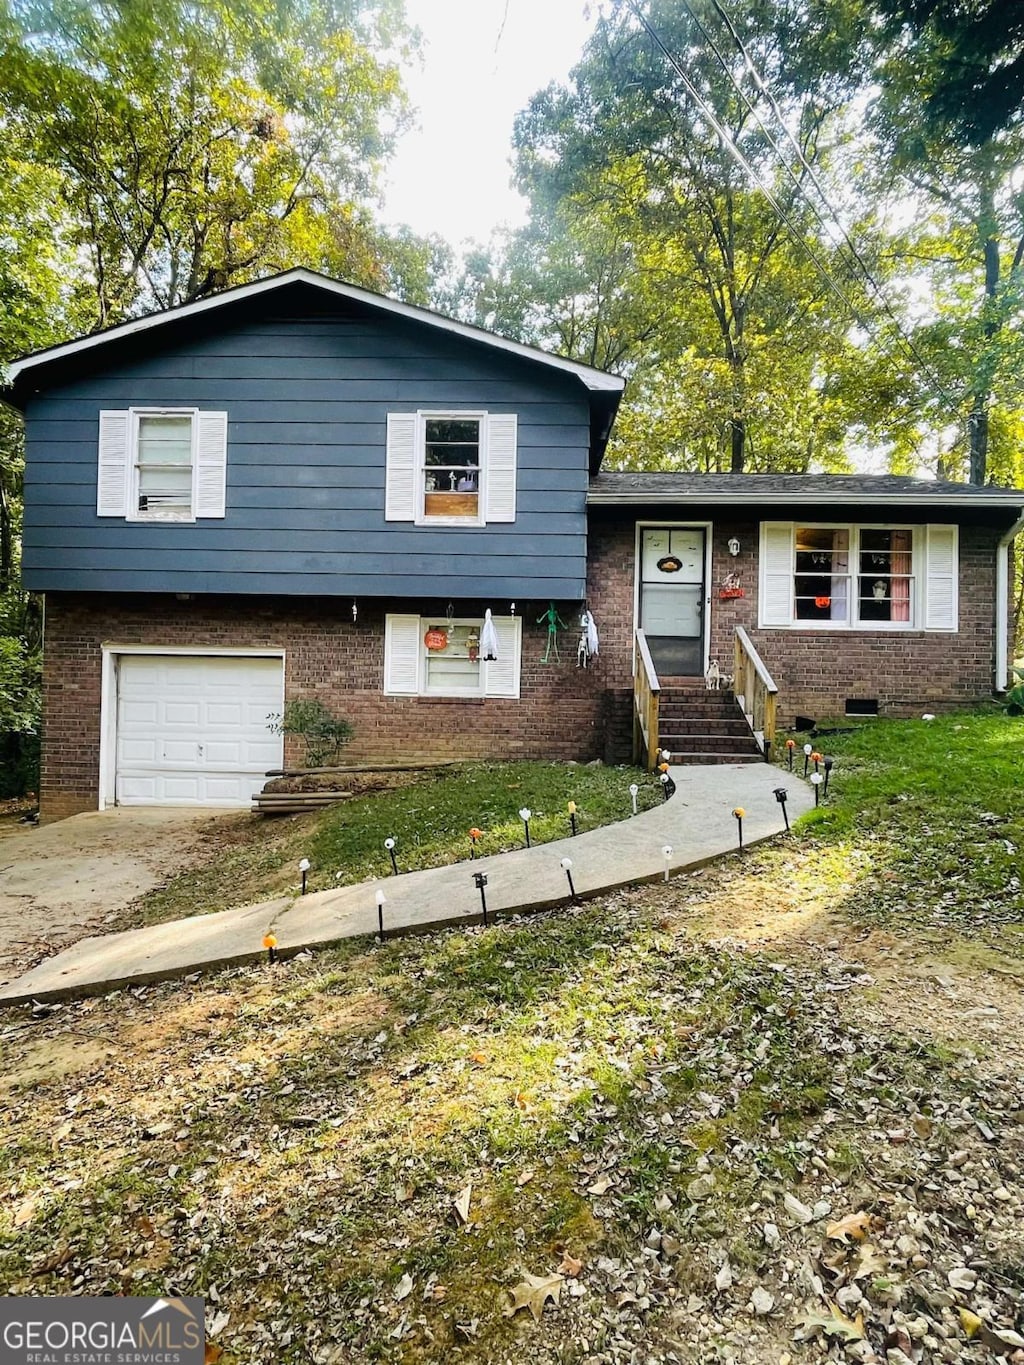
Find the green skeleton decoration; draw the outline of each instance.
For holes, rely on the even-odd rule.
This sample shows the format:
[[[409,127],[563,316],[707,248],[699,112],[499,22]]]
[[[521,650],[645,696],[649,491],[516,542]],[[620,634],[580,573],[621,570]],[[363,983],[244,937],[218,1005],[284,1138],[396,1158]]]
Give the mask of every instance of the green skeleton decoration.
[[[556,662],[560,662],[560,657],[558,649],[557,632],[559,628],[563,630],[567,629],[566,623],[558,615],[554,602],[551,602],[547,611],[537,620],[538,624],[546,623],[548,632],[546,649],[541,661],[543,664],[551,661],[552,652]]]

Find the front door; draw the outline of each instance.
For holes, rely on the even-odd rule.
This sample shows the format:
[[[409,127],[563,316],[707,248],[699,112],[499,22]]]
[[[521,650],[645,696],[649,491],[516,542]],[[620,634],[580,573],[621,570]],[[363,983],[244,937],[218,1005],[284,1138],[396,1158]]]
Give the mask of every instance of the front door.
[[[644,630],[654,665],[659,676],[701,676],[704,672],[705,529],[690,527],[641,528],[640,540],[640,627]]]

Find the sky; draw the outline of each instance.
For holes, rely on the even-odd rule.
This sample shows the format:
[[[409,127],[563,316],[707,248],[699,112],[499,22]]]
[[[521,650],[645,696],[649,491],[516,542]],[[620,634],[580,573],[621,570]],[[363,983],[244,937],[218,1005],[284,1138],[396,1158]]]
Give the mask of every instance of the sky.
[[[525,202],[510,186],[510,159],[513,119],[535,92],[554,80],[563,80],[577,60],[597,17],[598,4],[580,0],[406,0],[407,19],[423,33],[422,66],[405,68],[403,79],[420,127],[402,136],[385,181],[383,217],[390,226],[405,222],[419,234],[437,233],[456,245],[468,240],[487,241],[493,229],[503,224],[518,225],[525,221]]]

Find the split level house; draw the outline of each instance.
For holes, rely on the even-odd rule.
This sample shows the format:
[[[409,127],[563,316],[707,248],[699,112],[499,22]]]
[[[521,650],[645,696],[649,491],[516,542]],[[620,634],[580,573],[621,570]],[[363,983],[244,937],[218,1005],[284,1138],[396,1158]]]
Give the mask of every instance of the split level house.
[[[300,269],[30,355],[11,366],[2,399],[25,415],[27,440],[23,558],[24,586],[46,597],[41,811],[46,819],[117,803],[246,805],[268,771],[298,756],[267,724],[292,699],[316,698],[354,726],[346,761],[533,758],[652,762],[659,744],[686,762],[759,758],[777,725],[828,717],[913,714],[987,698],[1007,684],[1009,548],[1024,516],[1024,492],[886,477],[764,476],[602,472],[602,460],[623,389],[622,379]],[[599,653],[578,650],[583,610],[596,622]],[[704,688],[714,663],[724,686]],[[490,611],[497,648],[482,627]]]

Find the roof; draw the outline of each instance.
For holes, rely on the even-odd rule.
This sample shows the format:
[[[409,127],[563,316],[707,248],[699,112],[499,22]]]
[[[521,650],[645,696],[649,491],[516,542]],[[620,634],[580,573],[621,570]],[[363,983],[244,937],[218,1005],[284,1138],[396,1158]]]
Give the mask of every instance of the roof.
[[[890,475],[772,474],[702,474],[697,472],[602,472],[591,479],[587,503],[594,505],[705,503],[744,505],[786,505],[795,502],[823,505],[873,504],[890,506],[925,503],[933,505],[1014,508],[1024,508],[1024,489],[1009,489]]]
[[[622,378],[508,339],[474,326],[460,322],[428,309],[408,304],[303,268],[296,268],[255,282],[235,287],[199,300],[146,316],[26,356],[12,363],[8,371],[10,389],[14,390],[27,372],[117,341],[152,331],[166,324],[217,310],[241,300],[253,298],[296,284],[304,284],[329,296],[340,297],[471,340],[575,376],[593,393],[621,394],[625,384]]]

